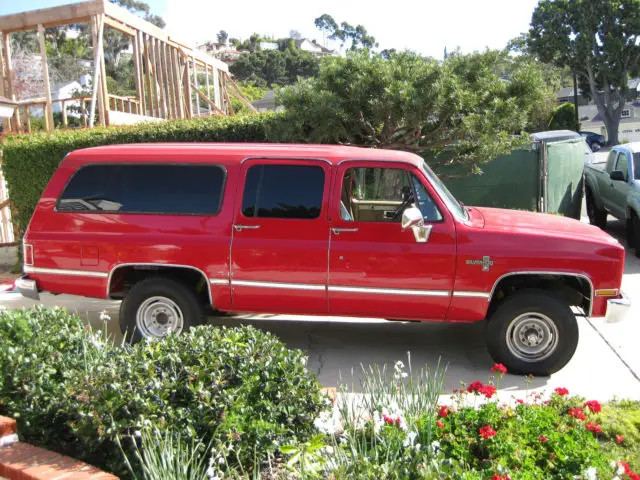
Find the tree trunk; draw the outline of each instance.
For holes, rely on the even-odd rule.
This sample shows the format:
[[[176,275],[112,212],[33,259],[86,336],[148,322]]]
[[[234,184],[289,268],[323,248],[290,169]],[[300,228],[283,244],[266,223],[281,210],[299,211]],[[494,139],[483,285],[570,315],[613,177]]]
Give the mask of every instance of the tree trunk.
[[[605,81],[603,87],[603,93],[597,90],[595,74],[591,65],[587,62],[586,71],[592,99],[595,101],[599,115],[603,121],[607,130],[607,145],[612,146],[619,144],[618,133],[621,112],[625,104],[625,97],[619,88],[613,90],[609,83]],[[626,80],[627,75],[623,76]]]
[[[618,134],[620,119],[620,117],[615,115],[607,121],[605,124],[607,131],[607,145],[612,146],[619,144]]]

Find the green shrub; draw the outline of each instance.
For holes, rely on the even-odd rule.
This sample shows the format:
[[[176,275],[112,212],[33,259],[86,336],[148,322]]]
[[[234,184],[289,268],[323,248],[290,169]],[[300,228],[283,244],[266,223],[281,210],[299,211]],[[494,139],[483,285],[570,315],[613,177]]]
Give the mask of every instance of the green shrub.
[[[270,141],[270,125],[280,116],[275,114],[262,114],[231,117],[212,117],[187,121],[181,120],[162,122],[146,123],[125,127],[98,128],[68,131],[57,131],[52,134],[40,134],[7,136],[1,145],[3,156],[2,168],[7,182],[13,207],[13,220],[19,235],[24,232],[39,199],[43,191],[59,164],[68,153],[77,149],[112,144],[171,142],[263,142]]]
[[[550,130],[565,130],[579,131],[580,126],[576,124],[576,109],[573,103],[567,102],[560,105],[555,108],[549,125]]]
[[[249,327],[233,328],[198,327],[187,334],[130,346],[115,346],[87,327],[78,318],[59,309],[38,310],[0,313],[0,413],[18,418],[21,435],[27,440],[86,461],[119,474],[126,474],[126,467],[115,439],[123,437],[122,447],[132,455],[134,433],[149,428],[179,432],[184,441],[197,441],[209,444],[224,458],[226,464],[249,469],[275,453],[283,442],[304,441],[312,430],[312,423],[323,404],[316,381],[306,370],[304,357],[300,351],[288,349],[273,335]]]

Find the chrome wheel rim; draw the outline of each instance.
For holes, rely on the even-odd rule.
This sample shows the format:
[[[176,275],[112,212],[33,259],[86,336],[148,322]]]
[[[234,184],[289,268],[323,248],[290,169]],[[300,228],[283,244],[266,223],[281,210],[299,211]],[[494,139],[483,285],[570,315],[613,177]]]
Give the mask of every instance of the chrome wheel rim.
[[[547,316],[540,313],[529,312],[520,315],[513,319],[507,328],[506,337],[506,343],[509,350],[514,356],[523,361],[528,362],[540,361],[549,357],[557,348],[559,337],[558,330],[554,322]]]
[[[171,332],[178,333],[182,331],[184,324],[184,320],[182,312],[180,308],[176,302],[169,298],[160,296],[149,297],[149,298],[142,302],[137,311],[136,316],[136,325],[138,329],[143,337],[160,338],[166,336]]]

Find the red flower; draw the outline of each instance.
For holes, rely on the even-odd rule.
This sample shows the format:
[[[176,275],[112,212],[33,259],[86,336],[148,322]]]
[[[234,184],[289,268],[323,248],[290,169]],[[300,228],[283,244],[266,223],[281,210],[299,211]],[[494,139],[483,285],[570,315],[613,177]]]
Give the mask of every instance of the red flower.
[[[394,420],[390,417],[385,414],[382,415],[382,416],[385,423],[390,424],[388,425],[392,425],[394,424]]]
[[[586,420],[586,416],[581,408],[573,408],[568,411],[568,415],[573,417],[579,420],[584,421]]]
[[[630,480],[640,480],[640,475],[634,472],[631,472],[627,475],[629,475]]]
[[[495,363],[493,367],[491,369],[492,372],[498,372],[502,374],[506,374],[507,373],[507,369],[506,368],[503,364],[499,363]]]
[[[440,407],[439,412],[439,416],[443,418],[445,418],[447,417],[449,413],[448,410],[448,406],[444,405]]]
[[[479,389],[478,393],[483,394],[486,398],[490,399],[495,393],[496,395],[496,390],[495,386],[491,385],[484,385]]]
[[[622,444],[624,441],[624,437],[622,435],[618,434],[616,436],[616,441],[618,444]]]
[[[602,428],[598,425],[594,423],[590,422],[588,422],[586,426],[587,430],[591,431],[595,433],[600,433],[602,432]]]
[[[502,475],[500,475],[496,473],[496,474],[493,475],[490,480],[511,480],[511,479],[508,474]]]
[[[515,401],[519,404],[525,405],[523,404],[525,404],[524,400],[520,399],[518,399]]]
[[[484,439],[487,439],[492,437],[496,435],[497,432],[490,426],[480,427],[479,432],[480,436]]]
[[[437,427],[440,429],[446,428],[445,427],[445,426],[439,419],[436,423]]]
[[[541,436],[537,439],[542,443],[546,443],[548,440],[549,439],[545,436]]]
[[[602,408],[600,403],[599,402],[595,400],[591,400],[584,403],[584,407],[589,409],[592,413],[597,413],[601,412]]]
[[[470,393],[478,393],[479,391],[483,386],[482,382],[478,381],[474,381],[468,386],[467,391]]]
[[[620,461],[619,464],[623,467],[624,471],[624,474],[628,475],[631,473],[631,469],[628,463],[624,462],[625,461]]]
[[[569,393],[568,389],[567,389],[563,387],[559,387],[554,390],[557,395],[562,396],[568,395]]]

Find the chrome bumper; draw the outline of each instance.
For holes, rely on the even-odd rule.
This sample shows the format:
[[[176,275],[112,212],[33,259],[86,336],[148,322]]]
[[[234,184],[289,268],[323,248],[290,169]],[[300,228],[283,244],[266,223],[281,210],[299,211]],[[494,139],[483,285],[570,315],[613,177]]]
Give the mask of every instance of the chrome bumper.
[[[39,300],[39,292],[36,281],[32,280],[27,277],[21,277],[15,281],[15,286],[20,293],[25,297],[35,300]]]
[[[615,298],[607,300],[607,310],[605,320],[609,323],[616,323],[622,321],[625,317],[631,307],[631,303],[628,297],[622,292],[620,292],[620,298]]]

